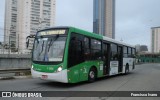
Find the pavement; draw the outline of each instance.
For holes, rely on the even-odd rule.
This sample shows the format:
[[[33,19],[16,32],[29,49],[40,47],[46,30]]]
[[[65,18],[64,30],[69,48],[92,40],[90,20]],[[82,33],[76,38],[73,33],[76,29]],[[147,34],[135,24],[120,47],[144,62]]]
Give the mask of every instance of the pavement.
[[[0,69],[0,80],[7,80],[14,79],[27,78],[31,78],[31,74],[30,73],[28,69],[25,71],[24,69],[23,71],[13,70],[15,71],[10,70],[6,70],[6,73],[5,70],[1,71]],[[136,64],[139,65],[141,64]],[[18,75],[17,72],[17,71],[18,71]],[[27,72],[27,75],[26,73]],[[29,75],[28,73],[29,72]],[[19,75],[19,73],[20,73],[20,74]]]
[[[20,79],[6,80],[0,81],[0,91],[67,91],[65,92],[70,91],[159,91],[160,89],[160,77],[159,79],[160,73],[160,64],[140,64],[142,65],[137,65],[135,70],[131,72],[127,75],[120,75],[112,77],[107,77],[99,79],[96,82],[92,83],[84,82],[76,84],[67,84],[55,82],[47,81],[42,80],[38,79],[29,78],[25,79]],[[20,99],[27,100],[73,100],[160,100],[160,98],[159,97],[56,97],[50,98],[47,97],[43,98],[11,98],[8,100],[22,100]],[[72,95],[74,96],[74,94],[70,94]],[[4,97],[3,100],[5,100]]]

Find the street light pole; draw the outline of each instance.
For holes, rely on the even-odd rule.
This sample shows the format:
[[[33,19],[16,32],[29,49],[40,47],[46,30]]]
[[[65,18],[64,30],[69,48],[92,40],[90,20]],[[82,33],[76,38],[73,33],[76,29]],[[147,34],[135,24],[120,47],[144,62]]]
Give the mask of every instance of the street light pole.
[[[18,51],[18,55],[19,53],[19,33],[18,36],[18,50],[17,48]]]
[[[10,56],[10,34],[9,37],[9,44],[8,53]]]

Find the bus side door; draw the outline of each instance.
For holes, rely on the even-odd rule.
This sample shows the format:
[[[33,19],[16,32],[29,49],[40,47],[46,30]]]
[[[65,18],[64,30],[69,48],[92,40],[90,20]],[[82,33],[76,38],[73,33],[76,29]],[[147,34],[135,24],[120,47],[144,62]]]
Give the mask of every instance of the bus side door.
[[[104,65],[103,72],[104,70],[103,75],[109,75],[109,71],[110,67],[109,69],[110,65],[109,63],[110,57],[110,48],[109,44],[105,43],[103,43],[103,57]]]
[[[81,35],[76,33],[71,33],[71,37],[69,46],[68,59],[68,67],[70,71],[69,74],[70,82],[71,80],[74,84],[75,83],[80,81],[80,70],[82,66],[83,61],[84,63],[84,58],[83,51],[84,53],[83,44],[83,38],[85,38]]]
[[[123,71],[123,47],[122,46],[118,46],[118,56],[119,66],[118,71],[119,73]]]

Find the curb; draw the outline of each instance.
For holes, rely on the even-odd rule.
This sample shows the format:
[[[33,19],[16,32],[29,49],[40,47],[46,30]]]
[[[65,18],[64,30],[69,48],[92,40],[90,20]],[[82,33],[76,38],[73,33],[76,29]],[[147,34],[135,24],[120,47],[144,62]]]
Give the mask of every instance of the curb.
[[[5,80],[18,79],[24,79],[31,78],[31,75],[27,75],[29,76],[18,76],[6,77],[0,77],[0,80]]]
[[[14,79],[14,77],[0,77],[0,80],[7,80]]]
[[[31,78],[33,76],[29,75],[27,76],[14,76],[15,79],[22,79]]]

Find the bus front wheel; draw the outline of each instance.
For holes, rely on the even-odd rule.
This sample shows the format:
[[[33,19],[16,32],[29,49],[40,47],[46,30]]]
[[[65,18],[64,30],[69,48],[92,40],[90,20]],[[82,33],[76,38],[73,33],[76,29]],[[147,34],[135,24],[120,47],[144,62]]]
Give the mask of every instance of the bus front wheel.
[[[97,75],[96,70],[94,67],[92,67],[89,72],[88,77],[88,81],[90,82],[94,82],[96,78],[96,73]]]

